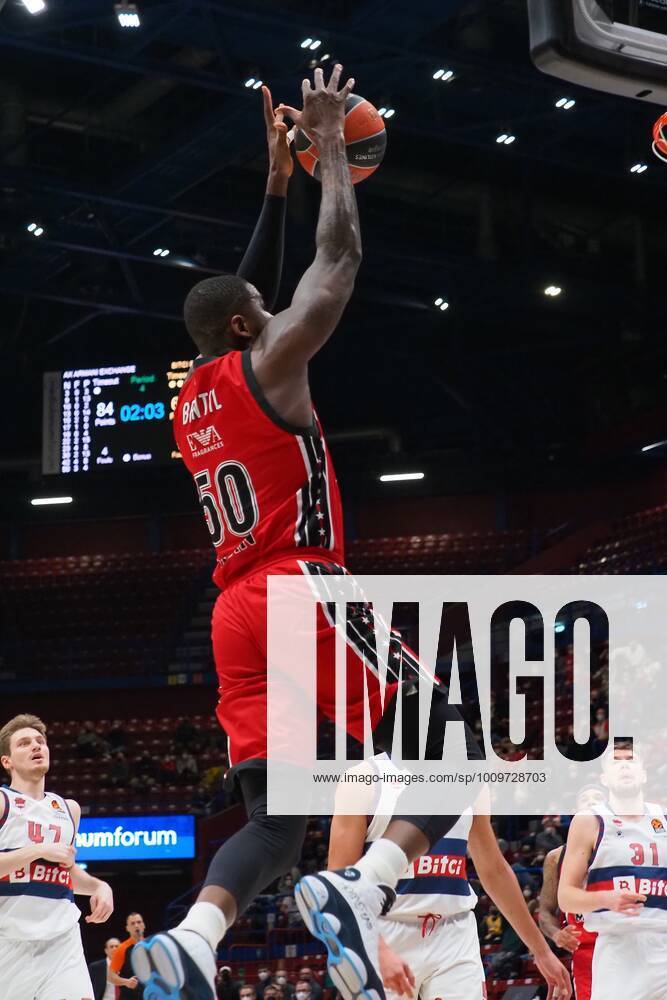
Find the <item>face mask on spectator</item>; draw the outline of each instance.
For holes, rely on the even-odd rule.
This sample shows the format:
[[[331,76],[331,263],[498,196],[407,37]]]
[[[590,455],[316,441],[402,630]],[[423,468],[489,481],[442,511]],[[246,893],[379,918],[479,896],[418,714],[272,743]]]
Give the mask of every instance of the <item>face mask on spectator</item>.
[[[260,980],[265,981],[269,976],[269,972],[265,970],[261,970],[258,974]]]
[[[308,991],[296,991],[296,1000],[308,1000],[310,995]]]
[[[287,980],[285,975],[278,975],[275,980],[277,984],[282,985],[286,985],[284,984],[288,981]]]

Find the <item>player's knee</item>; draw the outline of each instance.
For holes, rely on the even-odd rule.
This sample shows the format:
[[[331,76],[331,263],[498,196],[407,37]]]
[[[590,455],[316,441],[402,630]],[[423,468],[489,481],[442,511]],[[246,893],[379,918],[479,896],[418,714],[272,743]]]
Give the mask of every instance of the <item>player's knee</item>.
[[[306,829],[307,818],[299,816],[269,816],[265,814],[253,815],[249,825],[253,827],[256,834],[261,838],[268,853],[283,866],[283,871],[287,871],[296,865],[299,859]]]

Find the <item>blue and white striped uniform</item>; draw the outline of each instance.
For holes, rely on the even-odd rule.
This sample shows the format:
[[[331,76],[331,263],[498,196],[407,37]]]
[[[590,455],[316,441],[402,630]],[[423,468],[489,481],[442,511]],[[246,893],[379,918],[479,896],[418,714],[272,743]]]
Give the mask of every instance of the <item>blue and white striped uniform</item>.
[[[416,979],[416,992],[421,1000],[480,1000],[484,995],[484,975],[474,914],[477,897],[467,880],[466,863],[468,840],[474,814],[470,808],[461,816],[448,833],[431,847],[430,851],[411,863],[396,885],[396,900],[386,917],[381,918],[381,933],[387,944],[411,967]],[[369,822],[366,841],[367,845],[383,836],[404,785],[390,782],[391,776],[402,773],[386,754],[378,754],[368,762],[380,776],[374,814]],[[399,1000],[388,990],[389,1000]]]
[[[591,1000],[667,1000],[667,820],[660,806],[646,802],[644,815],[639,817],[620,816],[605,807],[597,811],[599,830],[597,843],[588,868],[586,890],[592,893],[608,890],[621,890],[641,893],[647,897],[639,915],[629,916],[602,908],[584,916],[585,929],[599,933],[593,955]]]
[[[59,936],[78,923],[80,912],[74,901],[70,871],[46,860],[37,860],[0,878],[0,939],[44,941]],[[42,799],[36,800],[10,787],[4,786],[0,788],[0,851],[4,853],[40,843],[73,844],[75,833],[74,821],[65,800],[55,793],[45,793]]]

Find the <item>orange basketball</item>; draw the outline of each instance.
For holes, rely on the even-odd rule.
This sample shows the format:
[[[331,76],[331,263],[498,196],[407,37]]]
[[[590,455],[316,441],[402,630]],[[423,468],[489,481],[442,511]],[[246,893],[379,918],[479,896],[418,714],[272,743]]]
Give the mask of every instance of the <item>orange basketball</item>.
[[[357,184],[373,174],[382,161],[386,148],[386,133],[384,121],[372,104],[359,95],[349,94],[346,100],[344,133],[350,172],[353,183]],[[302,167],[313,177],[320,179],[319,155],[316,146],[304,132],[298,131],[295,142],[296,156]]]

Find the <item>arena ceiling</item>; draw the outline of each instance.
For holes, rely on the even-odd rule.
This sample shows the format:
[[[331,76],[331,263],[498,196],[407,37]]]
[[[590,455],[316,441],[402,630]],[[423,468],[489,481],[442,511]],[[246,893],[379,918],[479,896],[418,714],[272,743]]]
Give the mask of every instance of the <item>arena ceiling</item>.
[[[357,92],[392,109],[387,159],[378,173],[358,189],[365,257],[354,299],[337,334],[313,365],[314,393],[326,426],[337,432],[378,428],[391,433],[346,443],[347,479],[364,491],[354,471],[430,463],[442,488],[477,487],[515,477],[563,476],[627,459],[651,437],[666,437],[661,410],[667,375],[663,315],[667,242],[661,209],[667,190],[667,169],[650,156],[650,130],[657,108],[571,87],[539,73],[530,62],[525,0],[322,0],[317,4],[303,0],[139,0],[140,28],[121,29],[111,0],[48,0],[45,12],[31,17],[21,0],[0,1],[0,284],[5,423],[13,428],[3,443],[5,482],[40,454],[42,372],[67,366],[188,355],[190,347],[180,320],[182,299],[195,279],[235,267],[248,240],[262,196],[265,161],[260,95],[243,84],[251,75],[271,84],[275,98],[293,103],[311,61],[328,53],[356,76]],[[283,304],[312,254],[318,185],[297,168],[291,185]],[[315,53],[300,47],[305,37],[322,40]],[[454,73],[447,83],[432,77],[439,68]],[[577,101],[568,111],[555,105],[562,96]],[[433,306],[437,296],[450,301],[446,313]],[[495,142],[502,133],[517,137],[511,146]],[[45,231],[37,238],[26,229],[33,221]],[[153,256],[157,246],[171,249],[168,259]],[[642,161],[650,168],[639,175],[629,169]],[[543,294],[552,285],[563,288],[559,297]]]

